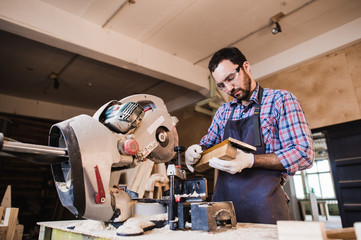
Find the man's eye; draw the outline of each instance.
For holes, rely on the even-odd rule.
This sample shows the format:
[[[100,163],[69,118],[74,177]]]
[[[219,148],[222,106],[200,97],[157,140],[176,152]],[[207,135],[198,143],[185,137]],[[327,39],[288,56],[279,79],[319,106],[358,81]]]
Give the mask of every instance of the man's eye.
[[[234,73],[233,73],[229,75],[228,76],[226,80],[227,81],[231,81],[235,78],[236,74]]]
[[[219,88],[224,88],[225,87],[224,83],[218,83],[217,86]]]

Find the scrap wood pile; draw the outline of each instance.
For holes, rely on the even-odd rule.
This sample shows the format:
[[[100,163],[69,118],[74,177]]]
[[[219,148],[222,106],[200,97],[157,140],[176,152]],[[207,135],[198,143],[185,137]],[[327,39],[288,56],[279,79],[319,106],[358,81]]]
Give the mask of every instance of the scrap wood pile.
[[[19,209],[17,208],[12,208],[11,205],[11,186],[8,186],[0,205],[0,240],[21,240],[22,238],[24,226],[19,224],[18,223],[18,215]]]

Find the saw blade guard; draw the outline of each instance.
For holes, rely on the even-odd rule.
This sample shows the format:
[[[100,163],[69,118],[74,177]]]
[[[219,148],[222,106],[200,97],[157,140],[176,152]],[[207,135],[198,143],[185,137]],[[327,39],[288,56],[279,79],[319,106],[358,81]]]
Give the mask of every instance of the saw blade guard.
[[[175,156],[174,147],[178,145],[178,134],[175,126],[178,122],[177,118],[169,114],[165,105],[162,99],[153,95],[143,94],[137,94],[122,99],[118,101],[114,100],[105,104],[95,113],[93,117],[115,132],[121,133],[131,138],[136,140],[139,146],[139,149],[135,156],[134,164],[136,165],[148,158],[156,163],[164,163],[169,161]],[[114,130],[114,126],[124,124],[124,115],[127,115],[129,120],[129,125],[134,126],[120,131],[119,129]],[[114,108],[120,109],[120,112],[114,113]],[[127,108],[127,112],[123,110]]]
[[[139,150],[136,156],[139,161],[148,158],[156,163],[162,163],[169,162],[175,155],[174,149],[178,144],[178,134],[175,126],[178,122],[177,118],[169,114],[165,105],[162,99],[152,95],[141,94],[130,96],[119,101],[124,103],[129,102],[136,102],[142,106],[145,113],[142,121],[134,131],[133,136],[139,143]]]

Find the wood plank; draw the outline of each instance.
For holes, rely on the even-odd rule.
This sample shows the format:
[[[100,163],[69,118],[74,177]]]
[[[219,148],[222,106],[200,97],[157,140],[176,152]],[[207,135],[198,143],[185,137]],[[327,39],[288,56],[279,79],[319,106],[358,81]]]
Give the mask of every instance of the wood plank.
[[[299,221],[277,221],[278,237],[279,240],[290,240],[288,239],[297,240],[305,240],[303,239],[312,240],[326,240],[327,238],[323,222],[313,222],[307,221],[309,222]]]
[[[4,214],[5,208],[1,206],[0,207],[0,222],[1,222]]]
[[[331,229],[325,230],[323,222],[311,221],[313,222],[307,221],[308,222],[300,221],[277,221],[278,235],[279,233],[279,240],[294,239],[292,240],[311,239],[315,240],[336,239],[356,239],[355,227],[336,229]]]
[[[357,222],[355,223],[354,224],[354,225],[356,237],[358,240],[361,240],[361,222]]]
[[[7,226],[7,230],[6,239],[12,240],[13,239],[14,239],[16,227],[18,215],[19,208],[7,208],[5,214],[4,221],[4,225]]]
[[[199,161],[194,167],[195,171],[201,172],[205,171],[211,168],[208,163],[210,159],[214,157],[219,158],[223,160],[232,160],[236,157],[237,153],[237,149],[241,149],[247,152],[251,152],[256,150],[257,149],[253,146],[238,140],[232,138],[228,138],[220,143],[206,150],[202,153],[202,157]]]
[[[144,166],[145,164],[145,162],[142,162],[135,168],[135,172],[134,177],[132,183],[128,188],[132,191],[137,192],[143,175],[145,170]]]
[[[147,183],[153,169],[154,163],[153,161],[149,160],[146,161],[141,163],[137,166],[137,170],[132,184],[129,188],[130,190],[138,193],[138,197],[141,198],[143,197],[145,189],[146,183]]]
[[[7,226],[0,226],[0,240],[8,240],[6,238],[7,230]]]
[[[140,185],[138,188],[138,196],[139,198],[143,198],[145,192],[145,188],[153,170],[154,162],[150,160],[147,160],[146,168],[144,172],[143,176],[141,180]]]
[[[22,240],[23,235],[24,225],[18,224],[17,224],[15,228],[15,231],[14,236],[11,240]],[[0,240],[9,240],[7,237],[7,234],[8,226],[0,226]]]
[[[24,225],[18,224],[17,223],[15,230],[15,232],[13,240],[22,240],[23,236]]]
[[[1,202],[1,206],[5,207],[6,208],[11,208],[11,187],[12,186],[8,185],[5,193],[3,198]]]
[[[333,229],[326,230],[327,237],[330,239],[356,239],[355,227],[349,227],[349,228]]]
[[[206,150],[201,154],[204,155],[215,150],[216,149],[223,146],[224,145],[228,144],[239,149],[241,149],[248,152],[257,150],[255,149],[257,148],[251,145],[236,139],[230,137],[225,140]]]
[[[211,168],[209,165],[209,160],[214,157],[221,158],[219,159],[226,160],[231,160],[235,158],[237,154],[237,149],[228,144],[226,144],[217,148],[212,151],[205,154],[194,167],[194,169],[198,172],[202,172],[207,170]]]

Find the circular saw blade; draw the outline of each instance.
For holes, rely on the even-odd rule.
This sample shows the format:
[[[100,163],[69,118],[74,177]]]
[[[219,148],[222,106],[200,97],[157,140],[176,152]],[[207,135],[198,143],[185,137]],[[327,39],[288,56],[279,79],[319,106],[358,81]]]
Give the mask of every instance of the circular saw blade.
[[[174,157],[176,153],[174,150],[175,147],[178,146],[178,134],[175,126],[171,131],[167,131],[165,128],[159,127],[157,130],[157,140],[159,144],[158,145],[148,156],[149,159],[156,163],[163,163],[168,162]]]

